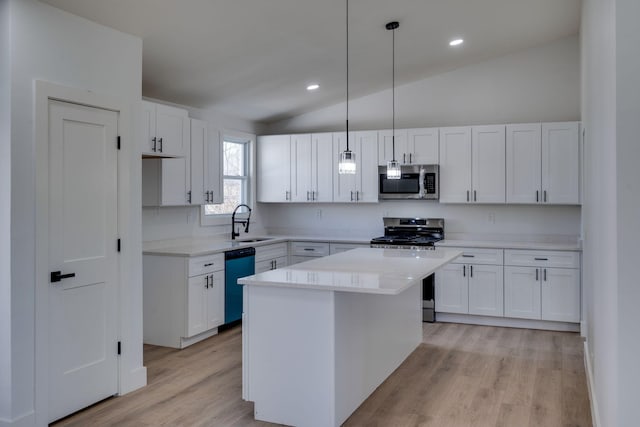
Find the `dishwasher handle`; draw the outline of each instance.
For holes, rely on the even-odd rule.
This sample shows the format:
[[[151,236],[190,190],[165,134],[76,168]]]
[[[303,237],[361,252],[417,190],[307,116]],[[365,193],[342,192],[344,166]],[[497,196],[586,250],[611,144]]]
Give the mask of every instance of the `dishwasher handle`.
[[[248,257],[253,256],[255,256],[256,251],[254,247],[244,247],[246,248],[242,248],[228,251],[225,252],[225,261],[235,259]]]

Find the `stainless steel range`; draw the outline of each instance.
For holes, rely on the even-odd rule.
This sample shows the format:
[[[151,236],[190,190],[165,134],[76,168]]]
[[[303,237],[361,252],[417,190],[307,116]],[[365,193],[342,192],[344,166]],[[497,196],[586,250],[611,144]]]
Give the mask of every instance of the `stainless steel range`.
[[[377,237],[371,240],[370,245],[374,248],[406,249],[419,250],[435,250],[434,244],[438,241],[444,239],[444,218],[407,218],[383,217],[384,229],[384,236]],[[428,322],[435,322],[434,277],[433,274],[423,279],[422,303],[423,309],[423,321]]]

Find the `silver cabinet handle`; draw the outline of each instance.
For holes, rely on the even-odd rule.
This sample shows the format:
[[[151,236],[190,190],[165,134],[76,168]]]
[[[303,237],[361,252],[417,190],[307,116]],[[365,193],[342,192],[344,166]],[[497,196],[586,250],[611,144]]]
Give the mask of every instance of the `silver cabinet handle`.
[[[543,192],[543,201],[546,202],[547,202],[547,192],[545,189]]]
[[[156,137],[153,137],[152,140],[153,144],[152,151],[155,152],[157,151],[157,141]]]
[[[162,153],[163,151],[163,139],[161,136],[158,140],[159,144],[159,148],[158,151]]]
[[[466,265],[463,265],[463,277],[466,277]]]
[[[476,190],[473,191],[474,195],[474,202],[477,201],[477,194]]]
[[[470,265],[470,276],[472,279],[473,275],[473,265]]]
[[[536,257],[535,256],[534,260],[539,261],[548,261],[548,258]]]
[[[359,201],[360,200],[360,196],[359,195],[360,191],[356,191],[356,201]]]
[[[543,280],[546,282],[547,280],[547,270],[545,267],[544,272]]]
[[[536,281],[540,280],[539,279],[539,269],[536,269]]]
[[[317,192],[315,191],[313,191],[312,194],[312,200],[315,200],[313,201],[317,200],[317,195],[316,197]]]
[[[409,163],[412,164],[412,153],[409,153]]]
[[[209,277],[211,277],[207,275],[205,278],[206,279],[205,282],[205,288],[209,288]]]
[[[403,163],[406,163],[406,153],[403,153]]]
[[[350,191],[350,201],[351,201],[355,200],[353,198],[353,191]]]
[[[469,258],[474,258],[475,256],[476,255],[467,254],[463,254],[462,257]]]
[[[191,191],[187,191],[187,203],[191,204],[192,202]]]
[[[313,248],[305,248],[302,250],[307,251],[315,251],[315,249]]]
[[[539,202],[539,192],[540,191],[536,190],[536,202]]]
[[[212,263],[205,263],[204,266],[205,267],[213,266],[214,265],[213,261]]]
[[[466,192],[466,201],[469,202],[470,200],[470,192],[468,189]]]

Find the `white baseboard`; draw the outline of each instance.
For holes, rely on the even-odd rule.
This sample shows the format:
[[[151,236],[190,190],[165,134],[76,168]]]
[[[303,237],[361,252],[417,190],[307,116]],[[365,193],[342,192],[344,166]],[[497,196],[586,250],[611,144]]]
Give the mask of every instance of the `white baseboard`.
[[[536,320],[483,316],[448,313],[436,313],[436,322],[444,322],[459,323],[488,326],[494,326],[533,329],[558,331],[577,332],[580,330],[580,325],[576,323],[559,322]]]
[[[195,336],[189,338],[185,338],[181,337],[181,350],[189,346],[218,334],[218,328],[214,328],[214,329],[207,331]]]
[[[601,425],[600,423],[598,407],[595,391],[595,383],[594,378],[589,351],[588,343],[585,339],[584,344],[584,358],[585,368],[587,379],[588,390],[590,402],[591,409],[592,421],[594,427],[598,427]]]
[[[31,427],[35,426],[35,411],[30,412],[22,415],[12,420],[0,419],[0,427]]]
[[[147,371],[146,367],[142,366],[130,371],[126,378],[124,379],[120,389],[119,395],[123,395],[131,392],[143,387],[147,385]]]

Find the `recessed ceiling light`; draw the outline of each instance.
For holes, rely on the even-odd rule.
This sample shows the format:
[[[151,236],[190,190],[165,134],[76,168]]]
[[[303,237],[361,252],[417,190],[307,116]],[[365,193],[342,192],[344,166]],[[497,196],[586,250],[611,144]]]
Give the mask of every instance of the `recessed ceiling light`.
[[[319,85],[314,83],[315,84],[311,84],[307,86],[307,90],[309,91],[313,91],[318,89],[320,87]]]
[[[455,39],[449,42],[450,47],[451,46],[456,46],[460,45],[465,41],[462,39]]]

